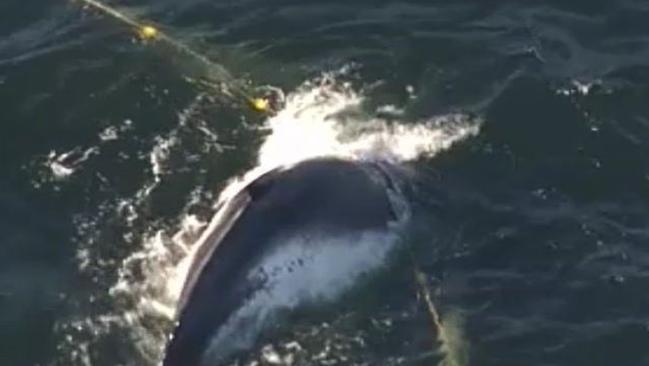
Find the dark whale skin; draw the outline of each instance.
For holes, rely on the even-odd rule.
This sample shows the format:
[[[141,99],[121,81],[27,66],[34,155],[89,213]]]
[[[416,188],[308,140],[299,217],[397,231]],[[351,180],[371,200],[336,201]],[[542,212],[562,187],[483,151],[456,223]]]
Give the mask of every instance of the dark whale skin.
[[[277,169],[263,175],[248,185],[222,206],[203,238],[182,291],[177,310],[177,325],[167,346],[163,366],[202,366],[202,359],[212,335],[245,300],[264,285],[252,282],[245,275],[256,260],[278,244],[271,240],[287,233],[303,230],[319,230],[323,232],[351,232],[384,228],[396,218],[385,189],[392,183],[379,166],[372,163],[346,161],[337,159],[318,159],[303,162],[286,169]]]

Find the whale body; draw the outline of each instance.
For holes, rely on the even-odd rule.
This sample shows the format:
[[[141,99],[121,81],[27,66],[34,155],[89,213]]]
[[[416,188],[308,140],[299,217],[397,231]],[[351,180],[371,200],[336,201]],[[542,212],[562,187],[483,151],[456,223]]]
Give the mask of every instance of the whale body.
[[[277,319],[278,314],[309,302],[333,301],[352,286],[358,278],[382,266],[395,243],[392,225],[401,219],[402,210],[394,204],[395,181],[384,165],[375,163],[328,159],[317,159],[270,171],[248,185],[220,207],[210,225],[203,234],[178,304],[176,326],[165,353],[163,366],[214,366],[222,363],[233,354],[253,345],[262,330]]]

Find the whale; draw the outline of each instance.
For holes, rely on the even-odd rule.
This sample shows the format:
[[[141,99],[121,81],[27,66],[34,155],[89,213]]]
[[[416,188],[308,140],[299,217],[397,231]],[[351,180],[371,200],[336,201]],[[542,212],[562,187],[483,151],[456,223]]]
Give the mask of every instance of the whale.
[[[386,163],[352,161],[334,158],[320,158],[274,169],[255,179],[226,201],[222,202],[211,222],[197,243],[198,247],[178,301],[174,328],[167,343],[162,364],[166,366],[212,366],[224,364],[227,360],[253,346],[265,329],[279,321],[282,315],[305,304],[334,302],[360,279],[383,267],[397,243],[395,228],[407,216],[406,207],[399,198],[399,185],[394,170]]]

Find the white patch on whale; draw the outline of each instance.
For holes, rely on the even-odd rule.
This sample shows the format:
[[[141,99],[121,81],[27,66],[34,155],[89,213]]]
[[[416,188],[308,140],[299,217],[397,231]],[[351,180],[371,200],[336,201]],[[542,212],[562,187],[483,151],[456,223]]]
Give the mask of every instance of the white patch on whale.
[[[303,233],[286,238],[282,238],[268,244],[274,249],[261,258],[247,274],[247,282],[262,285],[216,332],[203,359],[203,364],[208,365],[237,351],[244,350],[252,346],[261,331],[278,320],[277,316],[280,312],[294,309],[302,305],[312,303],[326,303],[334,301],[356,284],[360,278],[381,268],[386,262],[397,241],[397,235],[388,230],[335,235],[322,233]]]

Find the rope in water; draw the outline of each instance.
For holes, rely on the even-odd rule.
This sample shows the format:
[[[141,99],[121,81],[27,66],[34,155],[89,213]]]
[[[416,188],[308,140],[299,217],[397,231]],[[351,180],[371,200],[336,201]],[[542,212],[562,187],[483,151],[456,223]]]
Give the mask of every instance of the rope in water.
[[[270,114],[274,112],[272,104],[268,98],[264,97],[256,97],[233,79],[222,67],[178,40],[163,32],[150,23],[140,21],[121,12],[97,0],[78,0],[86,5],[97,10],[106,15],[134,29],[139,38],[148,42],[158,41],[165,42],[177,50],[193,58],[211,69],[218,69],[221,75],[228,84],[228,89],[237,97],[243,99],[248,106],[257,112],[265,114]]]

